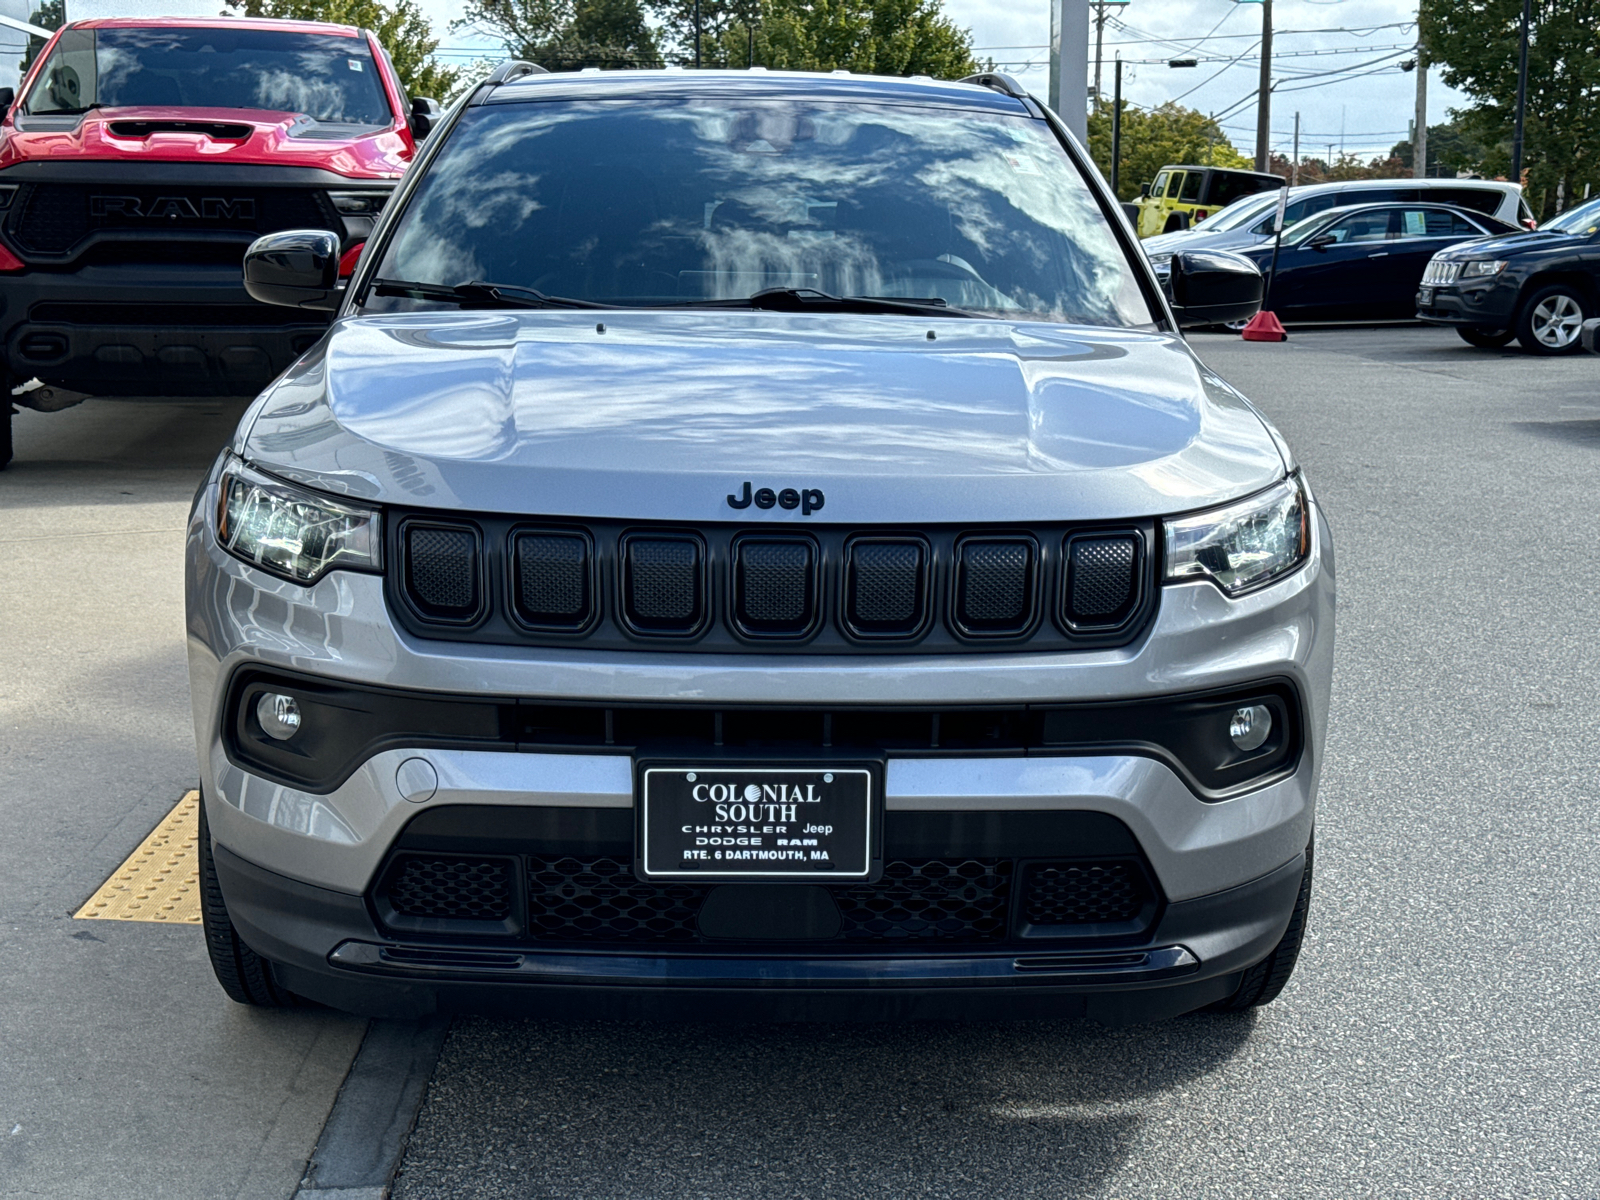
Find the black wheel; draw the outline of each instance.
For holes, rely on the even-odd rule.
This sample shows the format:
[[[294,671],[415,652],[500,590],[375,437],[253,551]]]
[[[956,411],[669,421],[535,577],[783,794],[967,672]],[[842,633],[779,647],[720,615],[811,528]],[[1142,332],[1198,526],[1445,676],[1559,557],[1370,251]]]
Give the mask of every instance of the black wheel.
[[[1205,1011],[1214,1012],[1239,1012],[1268,1004],[1279,995],[1287,983],[1295,967],[1305,931],[1313,878],[1314,839],[1306,849],[1306,860],[1296,902],[1287,928],[1279,943],[1265,959],[1245,972],[1239,988],[1231,998],[1211,1004]]]
[[[1504,329],[1488,329],[1480,327],[1456,326],[1456,331],[1461,338],[1470,345],[1481,348],[1499,348],[1505,346],[1517,336],[1514,330]]]
[[[297,1002],[294,996],[277,985],[272,977],[269,964],[241,941],[231,921],[217,878],[205,810],[205,801],[202,795],[200,807],[199,834],[200,876],[203,925],[209,957],[217,980],[230,999],[242,1004],[263,1007],[293,1007]]]
[[[1581,348],[1581,329],[1584,319],[1590,315],[1588,300],[1573,287],[1562,283],[1538,289],[1524,302],[1517,316],[1515,331],[1518,342],[1530,353],[1547,356],[1573,353]]]

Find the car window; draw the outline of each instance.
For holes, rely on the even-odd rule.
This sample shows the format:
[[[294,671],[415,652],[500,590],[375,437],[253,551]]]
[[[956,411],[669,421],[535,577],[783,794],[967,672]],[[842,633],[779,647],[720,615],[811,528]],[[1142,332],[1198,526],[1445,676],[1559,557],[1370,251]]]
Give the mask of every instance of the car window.
[[[1326,193],[1290,201],[1286,205],[1284,219],[1284,229],[1306,218],[1336,206],[1340,202],[1336,193]],[[1269,234],[1273,232],[1273,222],[1275,218],[1275,207],[1271,207],[1262,222],[1256,226],[1254,232],[1262,234]]]
[[[1401,209],[1399,222],[1392,235],[1396,239],[1432,238],[1453,236],[1458,237],[1473,237],[1481,235],[1481,231],[1462,215],[1435,209]]]
[[[1183,203],[1199,203],[1201,196],[1201,192],[1205,179],[1204,172],[1185,172],[1180,198]]]
[[[1429,189],[1427,198],[1443,204],[1455,205],[1488,214],[1497,212],[1504,197],[1499,190],[1487,188],[1457,187]]]
[[[1417,189],[1413,188],[1351,188],[1338,192],[1336,202],[1337,206],[1351,206],[1363,204],[1405,201],[1413,201],[1418,199]]]
[[[1186,174],[1185,172],[1174,172],[1170,177],[1165,194],[1167,198],[1176,199],[1180,194]]]
[[[1332,223],[1321,233],[1330,235],[1340,244],[1384,241],[1388,237],[1391,210],[1382,209],[1349,215]]]
[[[377,272],[383,278],[449,286],[480,280],[602,303],[647,307],[742,299],[767,288],[809,288],[844,296],[939,298],[953,306],[1016,318],[1109,325],[1149,325],[1154,319],[1137,276],[1089,186],[1044,121],[962,109],[897,107],[820,101],[650,98],[640,100],[507,102],[466,109],[400,215]],[[372,295],[367,309],[427,308],[439,301]]]
[[[1168,172],[1162,171],[1156,177],[1150,188],[1150,196],[1157,198],[1163,197],[1165,193],[1165,189],[1168,179]]]
[[[1207,203],[1215,205],[1227,205],[1242,197],[1266,191],[1275,193],[1278,189],[1268,182],[1246,173],[1222,170],[1212,173]]]
[[[61,36],[25,101],[28,114],[81,113],[90,107],[169,106],[212,108],[250,108],[307,115],[322,123],[386,125],[393,117],[365,38],[248,28],[148,27],[69,30]]]
[[[1261,213],[1270,209],[1275,211],[1276,197],[1273,198],[1270,204],[1264,203],[1260,198],[1252,197],[1236,201],[1223,209],[1216,211],[1191,228],[1198,230],[1215,231],[1223,231],[1236,228],[1253,220]]]

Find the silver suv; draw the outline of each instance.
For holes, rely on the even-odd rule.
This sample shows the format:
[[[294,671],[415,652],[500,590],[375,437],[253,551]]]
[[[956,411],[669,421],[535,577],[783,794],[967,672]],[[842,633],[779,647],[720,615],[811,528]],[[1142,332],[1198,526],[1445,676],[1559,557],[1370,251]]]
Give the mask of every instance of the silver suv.
[[[215,972],[235,1001],[272,1005],[300,996],[375,1015],[487,1006],[520,1012],[832,1017],[1089,1015],[1112,1023],[1269,1002],[1288,980],[1304,932],[1333,646],[1334,578],[1329,531],[1287,447],[1251,404],[1196,360],[1178,327],[1248,317],[1261,300],[1256,268],[1218,253],[1178,254],[1167,299],[1098,175],[1054,116],[1003,75],[945,82],[760,72],[546,73],[509,63],[454,108],[388,207],[344,289],[336,240],[321,230],[269,235],[246,255],[246,284],[258,299],[336,311],[329,334],[255,402],[201,490],[188,530],[187,585],[191,679],[203,790],[205,921]]]

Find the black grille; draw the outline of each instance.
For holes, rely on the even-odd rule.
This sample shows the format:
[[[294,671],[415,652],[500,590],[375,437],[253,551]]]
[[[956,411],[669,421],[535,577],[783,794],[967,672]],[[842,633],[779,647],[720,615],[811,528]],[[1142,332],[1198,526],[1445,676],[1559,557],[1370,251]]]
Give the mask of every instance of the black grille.
[[[479,606],[479,588],[478,541],[476,531],[464,528],[411,524],[405,530],[407,584],[412,601],[427,615],[441,619],[465,620],[475,616]]]
[[[525,533],[517,536],[514,549],[517,581],[516,602],[518,616],[527,624],[541,628],[574,630],[582,628],[590,618],[591,551],[588,539],[580,534],[558,533]]]
[[[1068,554],[1067,620],[1074,625],[1117,625],[1129,615],[1138,597],[1138,545],[1130,535],[1108,537],[1079,537],[1070,542]]]
[[[401,859],[387,889],[388,899],[395,913],[409,917],[441,919],[503,921],[511,915],[512,893],[512,865],[508,859],[452,858],[415,856]]]
[[[627,614],[631,623],[643,630],[662,633],[691,633],[699,626],[703,609],[702,554],[699,542],[689,537],[636,537],[625,541],[626,576],[624,586]]]
[[[1129,922],[1137,918],[1151,897],[1141,871],[1130,861],[1029,864],[1023,894],[1023,915],[1028,924],[1039,926],[1110,924]]]
[[[815,617],[816,555],[811,543],[798,539],[775,541],[746,539],[738,543],[735,562],[735,613],[741,628],[747,633],[773,635],[800,635],[808,631]]]
[[[856,539],[849,545],[846,588],[846,618],[851,630],[859,636],[889,636],[914,634],[922,627],[926,613],[926,593],[927,551],[924,544],[915,540]]]
[[[631,864],[608,858],[591,859],[530,857],[527,861],[530,931],[536,939],[558,941],[687,942],[699,940],[695,923],[710,886],[672,883],[642,883],[635,878]]]
[[[971,633],[1003,636],[1022,633],[1031,622],[1035,555],[1033,543],[1026,539],[969,539],[960,544],[956,588],[957,620],[964,630]]]
[[[21,249],[44,254],[65,254],[94,232],[172,235],[176,232],[225,231],[256,234],[299,228],[341,229],[338,218],[320,192],[309,189],[281,188],[242,188],[226,184],[143,185],[42,183],[22,185],[6,226]]]
[[[976,859],[961,861],[927,860],[894,861],[886,864],[882,878],[876,883],[851,886],[837,896],[844,924],[840,937],[855,941],[945,941],[976,942],[996,940],[1006,937],[1012,862],[1004,859]]]

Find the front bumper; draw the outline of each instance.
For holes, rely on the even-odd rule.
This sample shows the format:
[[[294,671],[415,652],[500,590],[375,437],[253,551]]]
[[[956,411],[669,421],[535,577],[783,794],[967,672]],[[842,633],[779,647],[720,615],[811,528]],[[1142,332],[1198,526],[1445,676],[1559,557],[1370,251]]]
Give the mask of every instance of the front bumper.
[[[1439,325],[1460,325],[1499,329],[1511,328],[1515,318],[1517,291],[1515,284],[1495,277],[1479,283],[1455,284],[1420,288],[1416,297],[1417,319]]]

